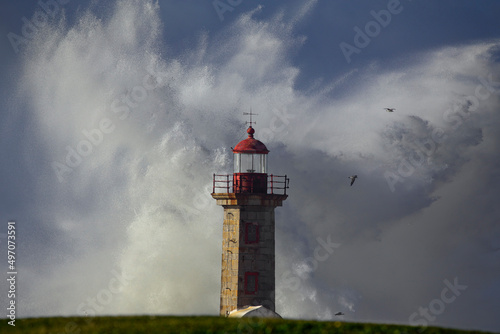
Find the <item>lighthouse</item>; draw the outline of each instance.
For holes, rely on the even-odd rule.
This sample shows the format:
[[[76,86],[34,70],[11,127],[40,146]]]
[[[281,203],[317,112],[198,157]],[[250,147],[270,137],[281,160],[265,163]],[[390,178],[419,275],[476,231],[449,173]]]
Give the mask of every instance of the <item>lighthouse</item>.
[[[264,143],[254,138],[255,132],[251,121],[247,131],[248,137],[237,144],[233,149],[234,169],[233,174],[214,174],[212,197],[224,208],[223,223],[220,310],[220,316],[228,316],[243,309],[260,306],[275,313],[275,208],[282,205],[283,201],[288,197],[286,193],[289,182],[287,176],[268,175],[267,159],[269,151]]]

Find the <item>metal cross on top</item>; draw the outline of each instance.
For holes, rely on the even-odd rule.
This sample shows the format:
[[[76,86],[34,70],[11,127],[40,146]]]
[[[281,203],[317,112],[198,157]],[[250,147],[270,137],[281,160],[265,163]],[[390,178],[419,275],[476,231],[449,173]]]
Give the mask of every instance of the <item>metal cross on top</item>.
[[[256,122],[252,121],[252,116],[255,115],[259,115],[257,114],[252,113],[252,110],[249,111],[251,112],[243,112],[243,115],[249,115],[250,117],[250,121],[248,121],[245,123],[250,125],[251,128],[252,124],[256,124]]]

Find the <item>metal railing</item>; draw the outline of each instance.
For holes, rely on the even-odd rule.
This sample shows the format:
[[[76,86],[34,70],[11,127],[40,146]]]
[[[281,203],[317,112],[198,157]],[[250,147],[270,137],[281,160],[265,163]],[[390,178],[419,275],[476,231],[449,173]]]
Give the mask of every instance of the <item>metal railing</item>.
[[[233,175],[231,174],[213,174],[213,193],[217,192],[221,193],[223,191],[215,191],[218,189],[225,189],[227,194],[228,193],[232,193],[233,179]]]
[[[267,194],[271,194],[286,195],[287,190],[289,187],[289,183],[290,179],[285,175],[275,175],[271,174],[267,176]],[[234,181],[233,174],[213,174],[213,193],[234,193]],[[241,189],[245,187],[240,185],[237,188]]]

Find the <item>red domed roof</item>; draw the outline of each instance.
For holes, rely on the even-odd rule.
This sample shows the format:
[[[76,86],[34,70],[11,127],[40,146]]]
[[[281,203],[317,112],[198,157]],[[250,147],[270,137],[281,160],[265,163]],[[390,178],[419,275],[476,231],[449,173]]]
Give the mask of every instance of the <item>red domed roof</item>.
[[[260,141],[253,138],[253,135],[255,132],[251,125],[247,130],[248,138],[243,140],[236,145],[233,150],[233,153],[251,153],[268,154],[269,151],[264,144]]]

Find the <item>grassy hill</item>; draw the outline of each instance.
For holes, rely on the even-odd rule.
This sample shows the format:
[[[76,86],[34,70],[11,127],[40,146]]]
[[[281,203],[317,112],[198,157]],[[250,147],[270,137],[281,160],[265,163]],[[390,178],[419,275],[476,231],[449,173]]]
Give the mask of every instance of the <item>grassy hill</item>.
[[[237,333],[274,333],[363,333],[418,334],[422,333],[429,334],[444,333],[448,334],[485,333],[478,331],[464,331],[434,327],[422,328],[398,325],[373,324],[341,322],[326,322],[279,319],[261,319],[253,318],[231,319],[219,317],[206,317],[138,316],[131,316],[127,317],[90,317],[86,318],[76,317],[41,318],[17,319],[15,327],[9,326],[6,318],[1,326],[1,333],[60,334],[73,334],[100,333],[104,334],[121,333]]]

